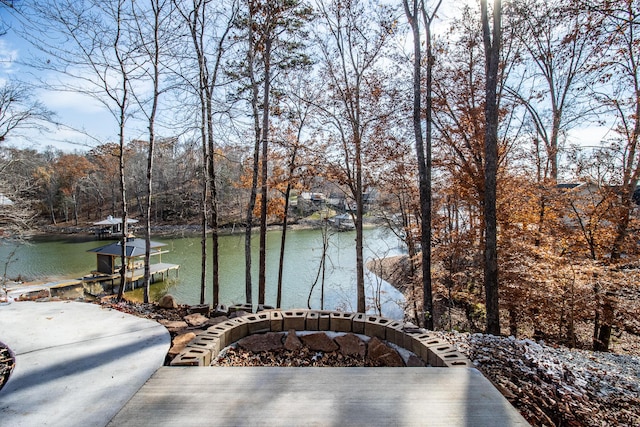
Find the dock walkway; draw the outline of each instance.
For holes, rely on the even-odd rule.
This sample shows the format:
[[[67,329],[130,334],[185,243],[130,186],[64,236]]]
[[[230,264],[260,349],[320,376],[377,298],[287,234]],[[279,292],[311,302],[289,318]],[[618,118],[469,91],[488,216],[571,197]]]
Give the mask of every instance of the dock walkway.
[[[32,299],[44,297],[54,297],[59,296],[65,299],[82,299],[85,295],[84,291],[86,287],[88,292],[92,294],[91,287],[94,284],[102,284],[107,282],[111,282],[110,291],[103,287],[98,293],[105,291],[114,293],[120,280],[120,274],[114,274],[110,275],[95,272],[91,275],[76,279],[68,279],[50,282],[31,284],[14,284],[7,287],[7,294],[12,300],[16,300],[23,296],[27,296]],[[156,275],[161,275],[160,281],[165,281],[165,276],[169,277],[169,271],[176,271],[177,277],[180,265],[176,264],[162,263],[150,264],[151,284],[157,281]],[[144,277],[144,268],[137,268],[127,273],[127,281],[132,287],[137,288],[140,282]]]
[[[161,274],[161,281],[164,281],[166,275],[171,271],[176,271],[177,276],[180,266],[179,264],[161,263],[156,263],[154,264],[150,264],[151,283],[155,283],[155,275]],[[82,279],[87,282],[104,281],[114,281],[120,279],[120,273],[110,274],[101,273],[94,271],[91,276],[87,276]],[[130,283],[134,283],[144,278],[144,267],[139,267],[127,271],[127,281]]]

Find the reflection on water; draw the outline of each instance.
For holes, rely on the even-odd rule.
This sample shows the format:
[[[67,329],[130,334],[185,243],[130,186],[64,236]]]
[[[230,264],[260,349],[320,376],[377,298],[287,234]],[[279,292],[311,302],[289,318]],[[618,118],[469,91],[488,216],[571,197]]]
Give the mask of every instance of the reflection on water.
[[[30,245],[19,248],[14,257],[9,260],[7,276],[13,278],[21,276],[23,280],[30,280],[57,277],[80,277],[95,269],[95,255],[85,251],[109,243],[104,241],[95,241],[90,237],[42,236],[33,240]],[[306,307],[310,289],[318,273],[322,251],[322,234],[320,230],[290,230],[287,234],[283,283],[283,308]],[[201,254],[200,237],[153,238],[167,244],[168,253],[162,255],[162,262],[180,264],[179,273],[171,272],[169,279],[151,286],[152,298],[157,299],[166,293],[174,295],[180,303],[197,304],[200,296]],[[355,231],[330,234],[325,275],[325,309],[339,309],[352,311],[356,308]],[[244,263],[244,235],[220,236],[220,300],[228,305],[245,302]],[[368,305],[373,305],[373,295],[380,282],[380,299],[383,303],[383,315],[393,318],[402,318],[404,298],[395,288],[366,272]],[[398,240],[385,229],[365,230],[365,260],[395,255],[403,252]],[[267,240],[267,277],[266,304],[275,305],[277,292],[276,285],[281,231],[270,231]],[[253,302],[257,301],[258,249],[258,236],[253,239]],[[320,309],[320,282],[315,288],[311,297],[311,308]],[[0,245],[0,269],[4,270],[10,248]],[[142,289],[129,293],[130,298],[142,299]],[[206,293],[207,303],[212,300],[210,278]],[[209,259],[208,271],[210,276],[211,267]]]

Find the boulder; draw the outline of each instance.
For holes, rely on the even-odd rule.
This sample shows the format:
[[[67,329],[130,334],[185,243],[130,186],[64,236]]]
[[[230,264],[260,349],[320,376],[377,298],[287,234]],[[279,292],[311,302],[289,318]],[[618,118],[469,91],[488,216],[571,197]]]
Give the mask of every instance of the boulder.
[[[191,326],[196,327],[200,327],[206,324],[209,320],[210,319],[206,317],[199,313],[193,313],[195,314],[190,314],[184,317],[184,320]]]
[[[172,340],[172,346],[169,350],[168,355],[171,358],[173,358],[180,354],[187,344],[196,337],[196,334],[192,332],[182,334],[178,335]]]
[[[301,336],[301,339],[305,346],[314,351],[319,351],[327,353],[335,351],[339,348],[335,341],[330,338],[323,332],[315,333]]]
[[[303,346],[302,342],[296,334],[296,330],[292,329],[288,331],[288,334],[284,344],[284,348],[287,350],[291,351],[295,351],[301,349]]]
[[[368,348],[367,357],[375,366],[398,367],[403,367],[404,363],[402,358],[396,350],[390,347],[376,337],[374,337],[369,341]]]
[[[182,321],[173,321],[164,319],[160,319],[158,322],[167,328],[167,330],[171,333],[175,333],[183,330],[188,328],[188,324],[186,322]]]
[[[198,313],[203,315],[205,316],[209,316],[211,310],[209,305],[207,304],[201,304],[197,305],[192,305],[187,308],[188,315],[189,314]]]
[[[339,350],[343,355],[364,358],[366,354],[366,345],[360,338],[353,334],[349,333],[335,338],[335,342],[339,345]]]
[[[279,333],[269,332],[264,334],[256,334],[250,335],[238,341],[238,345],[243,349],[256,353],[279,350],[283,348],[282,337],[283,339],[283,334]]]
[[[165,294],[158,302],[158,306],[162,308],[169,309],[173,309],[178,307],[177,303],[175,299],[172,295],[168,294]]]
[[[188,332],[186,333],[180,334],[173,338],[172,343],[173,346],[180,345],[185,346],[197,336],[194,332]]]

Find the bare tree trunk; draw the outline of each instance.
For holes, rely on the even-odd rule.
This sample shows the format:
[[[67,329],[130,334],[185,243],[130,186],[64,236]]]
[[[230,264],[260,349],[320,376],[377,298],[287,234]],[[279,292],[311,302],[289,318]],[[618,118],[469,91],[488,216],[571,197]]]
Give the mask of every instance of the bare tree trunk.
[[[427,12],[423,1],[413,0],[413,7],[409,7],[408,0],[403,0],[404,9],[413,33],[414,60],[413,87],[413,123],[418,169],[420,200],[420,214],[422,219],[421,236],[422,279],[423,291],[423,310],[420,322],[425,328],[432,330],[434,326],[431,271],[431,145],[432,123],[432,76],[433,60],[430,25],[442,1],[438,2],[430,16]],[[421,11],[425,28],[427,45],[426,108],[426,148],[423,139],[421,118],[422,110],[421,96],[422,70],[421,38],[418,15]]]
[[[356,192],[355,190],[356,212],[355,224],[356,230],[356,260],[357,282],[357,311],[361,313],[366,313],[366,300],[364,282],[364,266],[363,249],[364,245],[363,230],[363,217],[364,213],[363,204],[362,164],[361,142],[359,134],[356,138],[355,148],[356,174]]]
[[[209,198],[211,219],[210,221],[212,244],[212,303],[215,308],[219,303],[219,248],[218,197],[215,166],[215,151],[213,141],[212,119],[211,114],[212,109],[211,102],[211,96],[208,99],[208,119],[209,123],[208,127],[209,131],[208,139],[209,149],[209,163],[208,167],[210,196]],[[204,297],[202,297],[201,303],[204,303]]]
[[[233,1],[232,12],[229,17],[224,31],[218,42],[212,76],[208,83],[206,94],[207,94],[207,121],[209,153],[209,170],[210,210],[211,218],[210,222],[212,246],[212,302],[214,307],[219,304],[219,293],[220,289],[219,270],[219,219],[217,177],[215,156],[216,152],[214,144],[213,123],[213,92],[216,86],[218,74],[222,61],[222,57],[224,50],[224,44],[233,25],[238,9],[237,3]]]
[[[609,349],[611,335],[614,318],[614,306],[613,295],[607,291],[603,299],[602,310],[602,320],[599,326],[599,332],[593,346],[594,351],[608,351]]]
[[[258,170],[259,164],[261,131],[260,127],[258,101],[259,97],[258,88],[258,84],[255,78],[254,64],[255,58],[255,47],[253,44],[253,26],[249,24],[249,46],[247,62],[248,66],[248,72],[251,84],[252,93],[251,102],[252,110],[254,121],[254,130],[255,140],[253,154],[252,177],[250,195],[246,210],[245,239],[245,293],[246,303],[252,304],[252,276],[251,269],[252,265],[251,244],[251,236],[253,224],[253,211],[255,207],[257,192]],[[254,18],[250,17],[250,20]]]
[[[268,190],[267,173],[268,175],[268,150],[269,122],[270,82],[271,78],[270,67],[270,59],[272,44],[271,38],[267,37],[263,53],[264,77],[262,115],[262,148],[261,171],[261,199],[260,222],[260,238],[259,263],[258,304],[265,304],[266,279],[266,245]]]
[[[149,141],[147,163],[145,206],[144,216],[145,220],[145,246],[144,269],[144,303],[150,303],[150,287],[151,277],[150,266],[151,244],[151,216],[153,184],[153,175],[155,140],[155,122],[159,97],[160,59],[160,42],[159,38],[161,6],[157,0],[154,0],[151,5],[154,19],[153,26],[153,50],[149,52],[151,59],[153,70],[153,90],[151,111],[148,119]],[[140,37],[145,37],[141,33]]]
[[[118,294],[118,300],[122,301],[127,275],[127,262],[126,245],[128,237],[128,216],[126,190],[125,161],[125,125],[127,116],[126,108],[128,104],[129,90],[129,81],[128,72],[125,67],[125,61],[120,51],[121,25],[122,3],[120,2],[117,7],[117,32],[114,45],[115,53],[122,79],[121,84],[121,97],[117,101],[119,108],[119,115],[118,119],[119,129],[119,176],[120,184],[122,219],[121,255],[120,286]]]
[[[490,29],[487,0],[481,0],[481,6],[482,24],[486,66],[485,132],[484,142],[485,160],[484,176],[485,180],[484,197],[485,240],[484,257],[484,281],[486,300],[486,313],[487,319],[486,332],[495,335],[500,335],[498,274],[497,229],[497,180],[498,158],[498,105],[497,92],[498,74],[501,44],[501,0],[494,0],[492,13],[493,23],[493,30]]]
[[[288,220],[289,201],[291,190],[291,181],[295,168],[299,137],[300,137],[300,132],[298,132],[298,139],[294,148],[289,166],[289,173],[287,186],[285,192],[285,201],[283,222],[280,249],[280,253],[278,269],[277,292],[276,307],[280,309],[282,301],[282,286],[284,263],[284,259],[286,240]]]

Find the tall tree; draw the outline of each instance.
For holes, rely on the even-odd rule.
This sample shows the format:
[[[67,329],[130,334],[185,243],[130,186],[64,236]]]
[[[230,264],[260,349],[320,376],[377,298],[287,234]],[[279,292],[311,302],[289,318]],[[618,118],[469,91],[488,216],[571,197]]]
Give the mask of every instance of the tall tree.
[[[616,231],[611,250],[611,258],[617,260],[621,258],[628,238],[631,215],[634,205],[634,195],[640,179],[640,6],[637,0],[614,1],[604,0],[593,5],[590,9],[595,9],[601,17],[600,22],[605,34],[603,46],[609,46],[603,61],[598,61],[602,71],[600,75],[601,80],[609,84],[597,97],[614,113],[615,121],[613,129],[616,135],[611,142],[610,150],[617,154],[619,164],[618,169],[620,173],[616,180],[620,188],[620,201],[616,208]]]
[[[266,278],[266,253],[268,190],[268,164],[271,99],[272,91],[279,88],[272,87],[279,70],[287,69],[304,64],[308,61],[303,49],[303,27],[306,20],[310,18],[311,10],[302,0],[280,0],[274,1],[248,0],[248,24],[249,29],[248,68],[255,136],[251,198],[247,211],[247,230],[245,236],[246,284],[248,301],[251,284],[251,247],[250,243],[253,205],[257,191],[257,180],[259,174],[260,182],[260,238],[258,292],[258,304],[265,304]]]
[[[543,145],[546,158],[542,169],[544,178],[556,183],[558,179],[559,168],[558,164],[563,135],[585,120],[590,108],[585,97],[588,73],[590,68],[594,45],[598,37],[597,28],[590,24],[588,14],[572,9],[567,1],[518,0],[511,4],[513,24],[517,27],[516,35],[525,54],[521,67],[521,80],[517,88],[508,88],[509,92],[524,106],[532,124],[535,140],[539,140]]]
[[[321,107],[327,125],[335,131],[333,138],[340,148],[341,158],[336,167],[340,181],[348,188],[349,195],[355,201],[356,255],[356,279],[357,311],[366,312],[364,277],[363,238],[364,197],[365,184],[364,173],[365,153],[368,145],[384,137],[373,132],[383,130],[375,125],[381,117],[390,113],[385,108],[394,109],[391,105],[384,105],[385,88],[378,68],[383,56],[383,50],[393,34],[393,20],[391,11],[382,5],[373,12],[366,9],[365,3],[359,0],[345,1],[333,0],[318,3],[321,27],[324,32],[320,35],[320,50],[322,57],[322,78],[326,83],[325,98]]]
[[[501,0],[494,0],[492,10],[488,10],[487,0],[481,0],[481,18],[485,59],[485,95],[484,176],[484,211],[485,231],[484,266],[484,282],[486,299],[487,333],[495,335],[500,335],[498,273],[497,228],[497,208],[498,137],[499,103],[497,95],[502,33],[501,32],[502,4]]]
[[[204,304],[207,278],[207,229],[211,229],[212,303],[216,306],[219,302],[219,250],[218,235],[219,197],[217,188],[216,145],[216,136],[214,130],[215,114],[215,97],[220,85],[219,78],[226,43],[238,11],[238,2],[234,1],[225,7],[213,8],[209,0],[195,0],[190,3],[174,0],[183,19],[188,24],[191,49],[185,54],[196,62],[197,76],[193,77],[189,70],[181,71],[180,75],[191,89],[197,94],[199,118],[198,132],[201,141],[202,163],[202,201],[201,214],[202,236],[201,285],[200,302]]]
[[[442,2],[438,1],[428,14],[424,1],[413,0],[413,5],[409,6],[408,0],[403,0],[404,10],[412,30],[413,42],[413,123],[418,169],[418,175],[420,195],[420,210],[422,221],[421,240],[422,273],[423,295],[423,313],[422,317],[425,328],[434,329],[432,287],[431,278],[431,196],[432,136],[432,116],[433,106],[432,93],[433,63],[434,65],[431,28],[431,24]],[[420,23],[419,15],[421,11],[425,29],[427,57],[426,84],[426,148],[423,140],[422,121],[422,61]]]
[[[138,36],[138,43],[144,55],[141,59],[147,64],[143,68],[143,78],[151,84],[150,100],[144,99],[147,95],[135,95],[141,110],[146,117],[148,126],[148,139],[144,204],[145,238],[144,278],[144,302],[149,303],[151,276],[150,264],[151,246],[151,217],[153,186],[154,162],[156,139],[156,122],[159,106],[160,97],[163,91],[160,79],[163,72],[163,58],[167,42],[166,33],[161,30],[169,27],[171,14],[170,8],[171,0],[149,0],[149,4],[132,3],[133,22],[135,29],[134,34]]]
[[[128,31],[131,27],[127,23],[131,17],[130,3],[126,0],[103,2],[96,0],[77,1],[59,0],[61,1],[34,4],[22,15],[25,20],[21,35],[43,53],[43,57],[35,66],[41,70],[53,72],[59,79],[45,82],[46,86],[53,91],[78,93],[99,102],[113,117],[117,127],[120,192],[122,225],[120,283],[118,299],[122,299],[127,277],[126,243],[128,231],[128,215],[125,168],[126,123],[130,115],[130,92],[134,71],[137,67],[137,47]]]
[[[295,178],[295,173],[300,162],[299,158],[303,151],[304,146],[303,137],[303,132],[307,126],[313,111],[311,103],[303,101],[309,94],[313,94],[312,86],[306,75],[309,70],[304,69],[302,73],[297,73],[291,80],[291,89],[286,96],[282,109],[289,126],[284,139],[284,147],[288,152],[288,164],[286,180],[286,186],[284,192],[284,201],[282,229],[278,270],[277,287],[276,307],[282,307],[282,285],[284,270],[285,254],[290,198]]]

